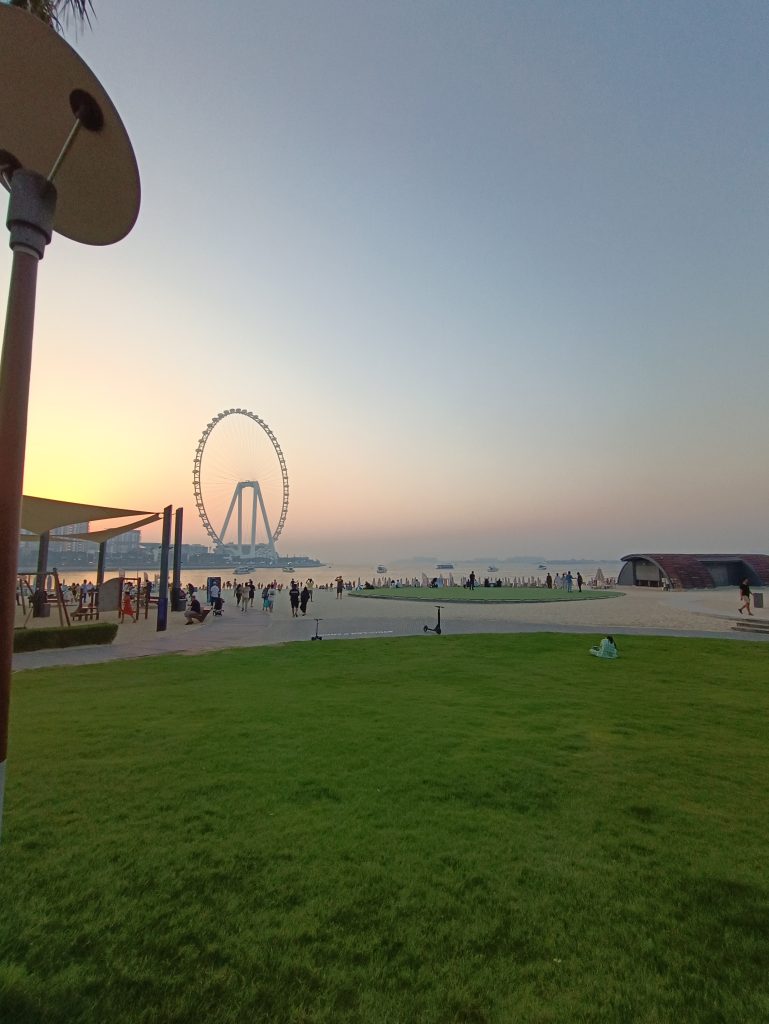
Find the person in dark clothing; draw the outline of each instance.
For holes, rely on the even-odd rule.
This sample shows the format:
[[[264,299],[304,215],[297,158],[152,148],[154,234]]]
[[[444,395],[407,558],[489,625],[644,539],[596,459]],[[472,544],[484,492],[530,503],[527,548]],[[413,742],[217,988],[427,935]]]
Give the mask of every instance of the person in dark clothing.
[[[202,612],[200,603],[195,595],[191,599],[189,608],[185,613],[186,625],[190,625],[194,622],[202,623],[208,614],[208,610]]]
[[[741,603],[738,610],[741,615],[745,610],[751,616],[753,615],[751,608],[751,592],[748,579],[744,578],[739,586]]]
[[[298,617],[298,613],[300,598],[300,592],[298,584],[295,580],[292,580],[289,592],[290,604],[293,617]]]
[[[300,598],[300,608],[302,615],[306,615],[307,605],[311,597],[310,591],[306,585],[301,591]]]

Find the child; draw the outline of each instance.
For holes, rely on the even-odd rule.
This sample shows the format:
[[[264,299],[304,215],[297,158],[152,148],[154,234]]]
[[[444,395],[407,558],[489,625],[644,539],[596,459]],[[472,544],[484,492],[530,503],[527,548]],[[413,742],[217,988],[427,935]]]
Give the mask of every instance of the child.
[[[129,617],[128,618],[134,619],[134,612],[131,598],[130,589],[126,587],[123,594],[122,611],[123,618]]]

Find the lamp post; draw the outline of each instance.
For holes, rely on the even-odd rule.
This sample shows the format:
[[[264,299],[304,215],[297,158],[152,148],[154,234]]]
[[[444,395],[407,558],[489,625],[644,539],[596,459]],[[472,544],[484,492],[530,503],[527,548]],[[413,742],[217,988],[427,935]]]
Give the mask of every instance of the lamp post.
[[[140,196],[139,174],[129,138],[112,103],[95,76],[70,46],[45,24],[23,10],[3,4],[0,8],[0,180],[10,192],[7,221],[13,255],[0,372],[0,561],[0,699],[0,836],[2,829],[8,741],[16,577],[38,264],[54,231],[86,244],[105,245],[120,240],[130,231],[138,215]]]

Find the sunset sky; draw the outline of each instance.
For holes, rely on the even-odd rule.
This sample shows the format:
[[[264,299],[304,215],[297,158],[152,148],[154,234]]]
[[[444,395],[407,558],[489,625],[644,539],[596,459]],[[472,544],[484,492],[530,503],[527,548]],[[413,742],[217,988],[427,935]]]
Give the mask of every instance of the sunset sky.
[[[614,558],[632,551],[768,551],[767,386],[769,379],[769,7],[764,0],[646,2],[282,0],[172,4],[97,0],[93,30],[66,36],[104,84],[132,137],[142,179],[142,211],[132,234],[112,248],[88,248],[56,236],[40,268],[25,493],[155,510],[169,503],[185,507],[187,541],[204,540],[192,497],[192,458],[205,423],[224,408],[249,408],[272,427],[285,455],[292,494],[280,552],[383,560],[423,553],[459,559],[485,553]],[[0,266],[5,294],[12,256],[6,247]]]

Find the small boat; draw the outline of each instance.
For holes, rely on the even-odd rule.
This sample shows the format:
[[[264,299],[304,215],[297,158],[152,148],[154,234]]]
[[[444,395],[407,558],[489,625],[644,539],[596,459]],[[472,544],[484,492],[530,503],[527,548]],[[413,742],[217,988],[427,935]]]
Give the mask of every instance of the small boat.
[[[495,573],[499,571],[498,567],[492,565],[488,566],[487,571],[491,573]]]
[[[454,565],[450,563],[440,563],[436,565],[436,569],[441,570],[454,570]]]
[[[378,565],[376,568],[376,572],[379,573],[384,573],[388,571],[386,566],[382,565]]]
[[[255,567],[251,565],[246,565],[244,566],[240,566],[234,569],[234,575],[247,575],[252,573],[255,571]]]
[[[545,570],[547,569],[547,565],[543,564],[539,564],[538,567],[538,569]]]
[[[283,567],[283,573],[289,573],[294,574],[296,571],[293,566],[287,566]]]

